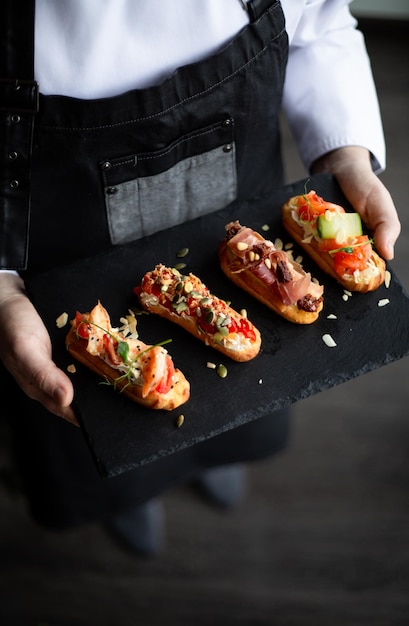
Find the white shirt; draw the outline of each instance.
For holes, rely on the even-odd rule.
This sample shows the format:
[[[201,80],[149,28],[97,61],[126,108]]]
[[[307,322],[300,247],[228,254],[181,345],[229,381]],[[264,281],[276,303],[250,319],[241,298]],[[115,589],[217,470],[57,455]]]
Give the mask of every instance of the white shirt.
[[[43,95],[64,95],[86,99],[112,96],[133,88],[146,87],[161,81],[181,65],[198,60],[213,52],[239,32],[248,22],[248,15],[239,0],[36,0],[35,75]],[[282,0],[290,46],[283,102],[283,109],[294,135],[302,159],[307,170],[315,159],[333,149],[347,145],[359,145],[368,148],[372,154],[375,172],[385,168],[385,147],[378,102],[369,61],[361,33],[355,28],[356,21],[349,12],[349,0]]]

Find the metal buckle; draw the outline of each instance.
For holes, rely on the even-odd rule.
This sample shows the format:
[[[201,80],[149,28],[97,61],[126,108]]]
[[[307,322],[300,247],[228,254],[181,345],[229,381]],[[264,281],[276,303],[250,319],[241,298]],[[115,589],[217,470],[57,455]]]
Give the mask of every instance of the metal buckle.
[[[35,81],[16,79],[0,79],[0,111],[9,111],[15,113],[26,113],[34,115],[39,111],[39,84]]]

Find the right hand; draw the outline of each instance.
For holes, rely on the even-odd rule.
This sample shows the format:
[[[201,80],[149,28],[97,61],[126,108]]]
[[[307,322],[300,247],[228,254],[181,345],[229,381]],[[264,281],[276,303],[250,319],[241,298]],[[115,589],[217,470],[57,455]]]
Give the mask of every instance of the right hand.
[[[69,378],[52,360],[51,340],[43,322],[25,292],[23,280],[17,275],[5,273],[0,273],[0,357],[4,364],[24,393],[29,397],[39,402],[50,412],[78,426],[78,423],[71,405],[74,393],[73,386]]]
[[[379,178],[372,170],[369,151],[359,146],[346,146],[332,151],[324,155],[313,164],[311,173],[329,172],[335,176],[345,196],[354,208],[361,216],[366,227],[373,233],[375,246],[382,257],[386,260],[392,260],[394,256],[394,245],[401,231],[401,224],[391,195]]]

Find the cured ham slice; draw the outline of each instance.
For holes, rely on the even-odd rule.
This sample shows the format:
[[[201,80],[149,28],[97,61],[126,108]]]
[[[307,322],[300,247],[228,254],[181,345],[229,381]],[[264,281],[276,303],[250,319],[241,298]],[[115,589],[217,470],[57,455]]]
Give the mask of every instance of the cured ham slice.
[[[265,239],[258,233],[249,227],[243,226],[237,220],[229,223],[225,226],[226,236],[219,249],[219,258],[223,270],[230,279],[284,317],[296,323],[309,323],[317,318],[323,306],[323,286],[312,280],[311,273],[305,272],[301,264],[294,261],[286,251],[277,248],[272,241]]]

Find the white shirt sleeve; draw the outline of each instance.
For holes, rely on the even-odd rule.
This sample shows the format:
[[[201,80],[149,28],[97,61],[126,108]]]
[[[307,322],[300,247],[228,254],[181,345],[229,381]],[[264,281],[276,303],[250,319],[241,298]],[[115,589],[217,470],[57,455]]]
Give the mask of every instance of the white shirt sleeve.
[[[314,160],[333,149],[349,145],[365,146],[370,152],[374,171],[378,173],[385,168],[385,144],[378,99],[370,64],[362,33],[356,29],[356,20],[350,13],[348,0],[306,0],[298,4],[298,15],[293,11],[297,0],[282,0],[284,11],[292,5],[292,11],[288,15],[288,29],[290,40],[290,50],[283,97],[283,110],[294,136],[305,167],[309,170]]]

